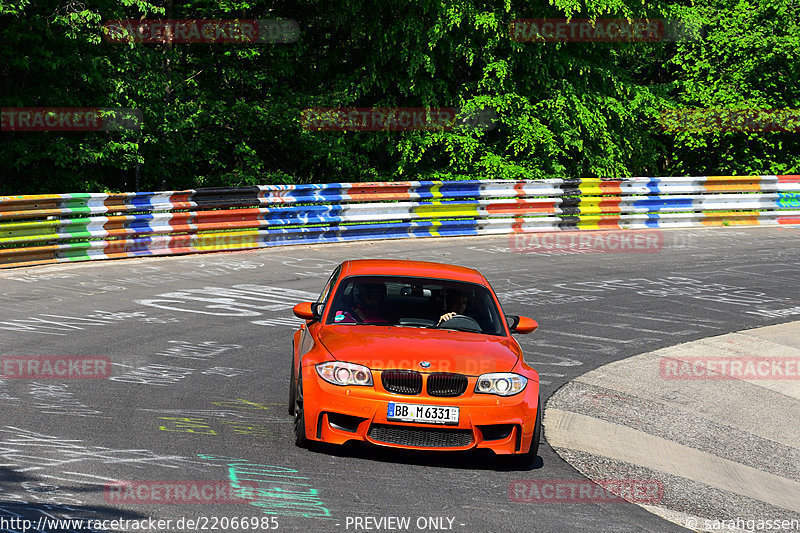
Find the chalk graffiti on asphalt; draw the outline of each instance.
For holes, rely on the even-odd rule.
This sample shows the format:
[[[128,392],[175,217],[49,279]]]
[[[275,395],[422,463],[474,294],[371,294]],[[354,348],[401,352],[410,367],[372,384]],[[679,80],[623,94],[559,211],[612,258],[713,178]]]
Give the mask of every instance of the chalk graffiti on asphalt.
[[[25,333],[32,333],[48,335],[66,335],[71,332],[84,330],[91,327],[101,327],[131,320],[136,320],[150,323],[163,320],[157,317],[147,317],[145,313],[140,311],[132,312],[116,312],[96,310],[91,314],[80,316],[72,316],[48,314],[42,314],[32,317],[4,321],[0,321],[0,330],[6,330]]]
[[[34,397],[32,406],[42,413],[84,417],[97,417],[110,418],[103,416],[103,412],[89,407],[83,403],[77,398],[76,394],[68,390],[67,384],[32,382],[29,388],[29,394]]]
[[[182,380],[194,372],[193,368],[178,367],[166,365],[152,364],[140,367],[133,367],[118,363],[112,363],[115,366],[133,369],[121,375],[112,375],[109,380],[119,382],[160,386],[169,386]]]
[[[5,505],[9,503],[22,504],[44,504],[50,506],[64,506],[81,505],[85,502],[76,496],[77,494],[67,491],[56,485],[46,482],[25,480],[20,483],[14,483],[12,487],[7,488],[0,485],[0,500]]]
[[[226,410],[202,409],[176,409],[154,408],[138,408],[138,410],[148,412],[166,415],[181,416],[192,418],[197,417],[201,418],[206,417],[225,418],[248,419],[253,417],[240,411]]]
[[[18,402],[21,400],[18,398],[13,396],[7,392],[7,381],[0,379],[0,401],[4,402]]]
[[[708,282],[695,279],[677,276],[669,276],[655,279],[639,278],[619,279],[565,283],[559,283],[552,285],[563,290],[585,292],[630,291],[635,291],[638,295],[661,298],[673,298],[685,296],[691,298],[737,305],[749,306],[768,302],[781,301],[786,299],[771,297],[762,292],[750,290],[742,286]]]
[[[205,418],[234,419],[238,422],[250,421],[286,423],[291,421],[281,415],[271,415],[263,411],[270,410],[270,406],[276,406],[284,404],[263,404],[242,399],[238,399],[234,401],[226,401],[210,402],[214,405],[222,407],[222,409],[190,409],[142,408],[138,410],[174,417],[205,419]]]
[[[167,431],[207,435],[215,435],[218,433],[205,423],[203,419],[199,418],[179,417],[158,417],[166,423],[158,428],[163,431]]]
[[[237,344],[219,344],[215,341],[193,342],[178,340],[171,340],[168,347],[163,349],[155,354],[160,356],[178,358],[198,360],[208,360],[229,350],[234,349],[242,348],[242,346]]]
[[[316,300],[317,294],[306,291],[269,286],[246,284],[240,284],[229,287],[208,287],[169,292],[158,295],[154,298],[135,300],[138,304],[166,310],[218,316],[239,317],[259,317],[266,311],[279,311],[288,310],[301,301]]]
[[[231,420],[209,421],[203,418],[189,417],[159,417],[160,423],[159,430],[166,431],[192,434],[209,435],[217,435],[225,429],[231,429],[234,434],[267,437],[274,435],[272,430],[267,427],[260,424]]]
[[[204,454],[198,454],[198,458],[225,463],[232,486],[238,490],[247,492],[250,505],[261,509],[264,514],[328,519],[332,518],[331,512],[320,498],[318,491],[307,482],[310,478],[299,475],[299,471],[291,468],[250,462],[244,459]],[[254,488],[253,483],[257,484]]]
[[[592,295],[580,295],[561,293],[551,290],[532,287],[528,288],[506,291],[497,293],[498,299],[502,302],[508,301],[532,305],[573,304],[583,302],[588,302],[600,299],[602,296]]]
[[[73,278],[78,277],[78,274],[73,273],[61,272],[47,273],[40,272],[33,274],[3,276],[1,279],[26,283],[40,283],[47,280]]]
[[[173,455],[163,455],[144,449],[118,449],[84,444],[81,439],[68,439],[61,436],[49,435],[11,426],[0,427],[0,460],[4,466],[16,472],[36,471],[57,468],[67,468],[71,471],[61,471],[60,476],[69,476],[69,480],[81,483],[86,481],[78,473],[75,479],[73,470],[82,463],[93,463],[122,466],[143,467],[148,465],[176,469],[197,464],[196,461]]]
[[[557,304],[588,302],[602,298],[608,293],[618,291],[632,291],[641,296],[660,298],[673,298],[684,297],[733,305],[748,306],[759,305],[764,303],[787,301],[786,297],[773,297],[759,291],[751,290],[743,286],[709,282],[678,276],[669,276],[655,279],[641,278],[615,279],[558,283],[551,284],[562,293],[536,287],[524,287],[519,289],[498,292],[498,298],[502,301],[512,301],[528,305]]]
[[[251,369],[242,369],[230,367],[221,367],[217,366],[215,367],[211,367],[200,373],[206,375],[219,375],[228,378],[236,377],[252,371]]]
[[[215,405],[219,406],[245,410],[268,410],[270,405],[274,406],[277,405],[284,405],[273,403],[269,404],[253,402],[242,398],[237,398],[236,400],[228,401],[223,401],[211,402]]]
[[[79,439],[69,439],[62,436],[40,433],[12,426],[0,427],[0,465],[10,474],[0,481],[0,516],[30,518],[40,515],[52,518],[86,518],[101,512],[97,506],[84,504],[81,495],[87,492],[86,485],[97,487],[96,491],[102,491],[103,484],[119,481],[115,478],[81,472],[81,468],[119,472],[127,468],[139,469],[150,467],[201,471],[205,469],[203,463],[197,459],[156,453],[146,449],[120,449],[90,445]],[[83,486],[78,493],[62,488],[58,483],[79,484]],[[92,529],[81,529],[82,532],[92,532]]]

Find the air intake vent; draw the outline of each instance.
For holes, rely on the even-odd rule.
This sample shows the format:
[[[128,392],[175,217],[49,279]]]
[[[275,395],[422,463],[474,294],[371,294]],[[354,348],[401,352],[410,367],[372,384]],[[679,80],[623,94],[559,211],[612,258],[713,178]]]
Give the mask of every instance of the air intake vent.
[[[385,370],[381,372],[381,381],[384,387],[388,392],[405,395],[417,395],[421,393],[423,380],[421,374],[415,371],[399,370]]]
[[[427,392],[430,396],[441,397],[454,397],[462,395],[466,391],[468,384],[468,378],[462,374],[442,373],[433,373],[428,376],[427,383]]]
[[[465,429],[435,429],[377,424],[373,424],[369,431],[369,437],[376,441],[392,444],[417,447],[438,448],[453,448],[469,446],[472,442],[472,431]]]

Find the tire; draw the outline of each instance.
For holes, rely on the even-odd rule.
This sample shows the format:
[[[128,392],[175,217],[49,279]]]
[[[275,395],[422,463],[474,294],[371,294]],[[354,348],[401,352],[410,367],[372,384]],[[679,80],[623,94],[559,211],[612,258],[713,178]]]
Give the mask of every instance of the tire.
[[[302,385],[302,377],[299,377],[298,384],[295,392],[294,411],[294,421],[295,445],[301,448],[307,448],[310,442],[306,436],[305,419],[304,415]]]
[[[532,457],[531,464],[533,463],[538,455],[538,451],[541,439],[542,425],[542,415],[543,407],[540,396],[537,403],[537,418],[535,424],[534,432],[529,453]]]
[[[294,377],[294,370],[293,365],[290,368],[290,383],[289,390],[288,411],[289,415],[294,415],[295,411],[296,393],[296,385]]]
[[[542,403],[540,397],[537,406],[537,412],[533,435],[529,451],[523,454],[512,455],[507,458],[508,466],[527,469],[534,465],[538,455],[538,451],[541,438],[542,426]]]

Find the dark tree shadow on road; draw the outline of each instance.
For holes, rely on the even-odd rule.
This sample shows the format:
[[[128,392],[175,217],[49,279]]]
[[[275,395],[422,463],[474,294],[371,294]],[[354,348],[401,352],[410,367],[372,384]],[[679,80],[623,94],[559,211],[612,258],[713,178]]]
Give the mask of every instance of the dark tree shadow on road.
[[[25,472],[18,472],[6,467],[0,467],[0,531],[9,533],[41,531],[45,532],[56,531],[60,533],[106,531],[84,527],[75,527],[75,523],[54,527],[52,523],[57,520],[117,520],[121,519],[138,520],[150,518],[144,515],[108,505],[89,505],[77,502],[74,494],[100,493],[95,497],[89,497],[96,501],[103,498],[104,487],[100,485],[85,485],[63,489],[44,478],[33,476]],[[42,529],[35,529],[41,520]],[[43,526],[46,521],[50,521],[50,527]]]

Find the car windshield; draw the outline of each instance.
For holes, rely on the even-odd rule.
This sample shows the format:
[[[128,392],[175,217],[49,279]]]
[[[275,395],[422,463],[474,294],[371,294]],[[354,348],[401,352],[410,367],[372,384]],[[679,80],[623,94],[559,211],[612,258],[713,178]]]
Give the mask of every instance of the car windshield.
[[[407,327],[448,329],[483,334],[504,335],[500,314],[489,290],[485,287],[477,284],[446,280],[425,278],[384,276],[355,276],[347,278],[341,282],[331,304],[331,310],[327,318],[327,324],[358,325],[387,325]]]

